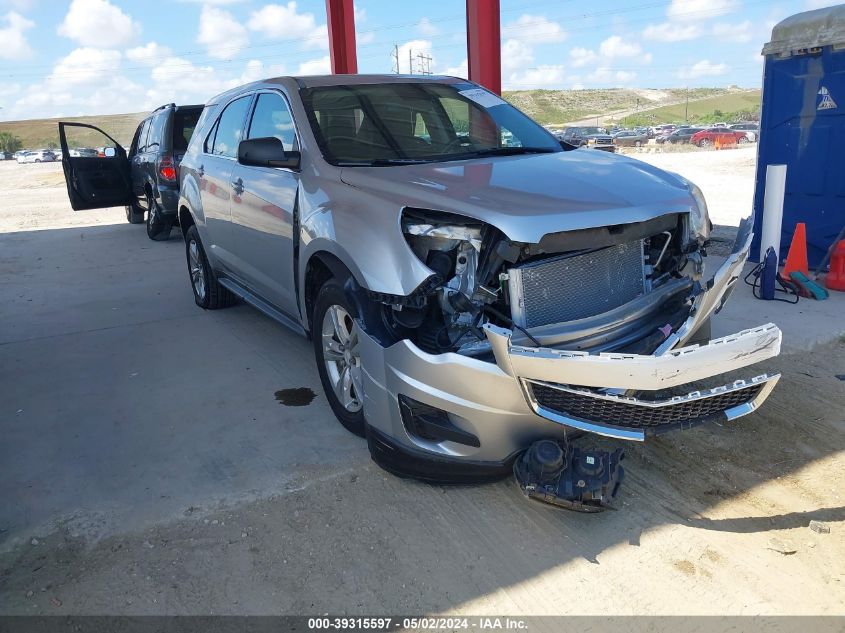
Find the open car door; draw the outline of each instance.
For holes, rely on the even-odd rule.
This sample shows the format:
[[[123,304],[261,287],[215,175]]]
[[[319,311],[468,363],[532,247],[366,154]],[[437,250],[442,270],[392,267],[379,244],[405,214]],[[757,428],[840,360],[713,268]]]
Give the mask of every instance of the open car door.
[[[74,210],[81,210],[130,205],[132,195],[131,188],[130,167],[126,150],[107,134],[94,126],[72,122],[60,122],[58,126],[62,153],[62,164],[71,205]]]

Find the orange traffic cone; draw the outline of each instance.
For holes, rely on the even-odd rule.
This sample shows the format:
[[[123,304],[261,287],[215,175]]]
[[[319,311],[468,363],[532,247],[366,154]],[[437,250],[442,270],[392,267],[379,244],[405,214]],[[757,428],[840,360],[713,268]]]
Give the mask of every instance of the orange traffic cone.
[[[809,276],[806,240],[806,230],[805,223],[801,222],[797,224],[785,263],[782,275],[789,280],[792,271],[801,271],[804,275]]]

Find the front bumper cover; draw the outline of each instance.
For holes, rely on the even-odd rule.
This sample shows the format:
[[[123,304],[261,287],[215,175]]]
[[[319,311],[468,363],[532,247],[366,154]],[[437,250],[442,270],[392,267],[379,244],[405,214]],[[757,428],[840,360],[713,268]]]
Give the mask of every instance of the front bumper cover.
[[[369,425],[392,440],[394,447],[441,459],[502,464],[537,438],[562,436],[574,428],[626,440],[643,440],[649,434],[714,420],[731,420],[756,410],[769,394],[780,376],[761,376],[667,399],[644,393],[632,398],[618,392],[654,392],[683,385],[742,368],[778,355],[782,333],[773,323],[712,340],[709,344],[683,346],[706,320],[719,309],[739,277],[750,247],[750,223],[743,223],[734,251],[695,299],[688,319],[651,355],[566,351],[512,344],[512,331],[490,325],[484,326],[496,363],[453,353],[429,355],[405,339],[385,348],[365,333],[362,337],[362,362],[364,369],[365,414]],[[453,425],[479,438],[480,447],[416,437],[404,427],[398,404],[400,394],[447,412]],[[599,411],[597,419],[579,418],[568,411],[544,406],[535,396],[535,386],[539,384],[551,389],[577,391],[580,411]],[[608,400],[599,407],[593,400]]]

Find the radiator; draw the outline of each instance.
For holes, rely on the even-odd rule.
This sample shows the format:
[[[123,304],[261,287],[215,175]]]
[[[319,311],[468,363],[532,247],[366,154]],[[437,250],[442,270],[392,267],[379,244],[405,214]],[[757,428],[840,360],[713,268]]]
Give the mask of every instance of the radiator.
[[[645,275],[642,239],[584,253],[552,257],[513,268],[507,272],[513,322],[525,328],[572,321],[601,314],[626,303],[643,293],[645,289]]]

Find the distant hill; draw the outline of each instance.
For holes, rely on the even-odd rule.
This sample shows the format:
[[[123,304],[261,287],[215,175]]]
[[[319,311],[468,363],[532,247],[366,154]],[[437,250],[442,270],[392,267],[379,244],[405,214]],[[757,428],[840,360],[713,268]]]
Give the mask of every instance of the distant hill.
[[[37,119],[17,121],[0,122],[0,132],[9,132],[21,138],[25,149],[46,148],[52,144],[59,147],[58,125],[59,121],[77,122],[92,125],[101,129],[118,141],[123,146],[128,148],[138,124],[148,113],[126,114],[59,118],[53,119]],[[104,145],[103,137],[94,130],[76,129],[73,134],[72,140],[74,145],[96,147]]]
[[[729,112],[753,107],[759,109],[760,91],[735,88],[718,88],[622,89],[543,90],[505,91],[503,97],[544,125],[562,125],[570,123],[593,124],[606,124],[619,121],[626,117],[645,114],[653,115],[657,123],[665,121],[660,117],[667,117],[667,122],[676,120],[679,106],[682,120],[685,102],[689,97],[691,113],[696,103],[696,112],[719,110]]]

